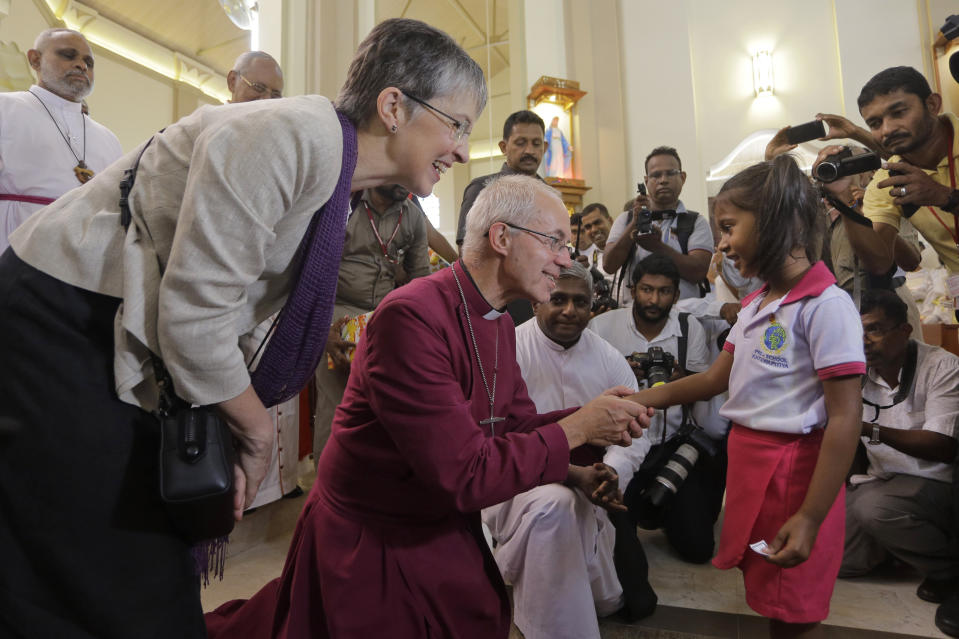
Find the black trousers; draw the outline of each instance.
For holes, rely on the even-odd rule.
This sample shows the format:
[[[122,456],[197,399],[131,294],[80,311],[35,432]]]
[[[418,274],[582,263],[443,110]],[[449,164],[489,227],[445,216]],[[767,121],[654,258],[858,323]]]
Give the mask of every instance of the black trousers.
[[[120,300],[72,287],[27,265],[9,249],[0,257],[0,414],[6,427],[0,431],[0,637],[113,638],[206,637],[190,547],[174,534],[158,495],[157,464],[159,435],[156,420],[149,414],[118,399],[113,388],[113,321]]]
[[[709,561],[714,553],[714,525],[721,510],[725,488],[727,460],[725,439],[717,443],[719,448],[715,456],[701,455],[676,494],[667,500],[664,507],[655,510],[642,495],[642,491],[654,478],[666,459],[674,453],[681,443],[677,436],[663,444],[652,446],[640,469],[629,484],[624,499],[632,517],[637,523],[655,520],[657,527],[662,527],[670,544],[684,560],[693,563],[704,563]]]

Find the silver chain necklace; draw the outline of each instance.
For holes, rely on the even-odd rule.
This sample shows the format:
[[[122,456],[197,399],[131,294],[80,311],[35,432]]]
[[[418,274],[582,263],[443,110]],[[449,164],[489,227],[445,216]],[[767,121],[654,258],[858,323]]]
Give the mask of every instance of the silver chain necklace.
[[[504,417],[495,417],[494,414],[496,383],[498,368],[498,347],[499,331],[497,326],[494,356],[494,364],[492,390],[488,384],[471,321],[467,301],[453,264],[450,267],[463,304],[470,336],[482,380],[489,400],[490,412],[490,417],[479,422],[480,425],[490,425],[491,436],[495,436],[494,427],[494,423],[506,420]]]

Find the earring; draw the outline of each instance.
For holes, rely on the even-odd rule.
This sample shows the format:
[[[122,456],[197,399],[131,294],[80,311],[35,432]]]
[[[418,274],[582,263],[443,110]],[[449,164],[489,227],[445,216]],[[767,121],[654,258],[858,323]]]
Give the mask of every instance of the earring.
[[[391,133],[396,133],[397,129],[397,127],[394,123],[391,128]]]

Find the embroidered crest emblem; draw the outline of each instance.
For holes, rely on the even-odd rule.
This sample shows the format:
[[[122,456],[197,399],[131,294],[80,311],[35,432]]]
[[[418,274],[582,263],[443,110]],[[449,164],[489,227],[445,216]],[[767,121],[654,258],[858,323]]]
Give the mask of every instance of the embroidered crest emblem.
[[[777,322],[774,316],[770,318],[770,324],[763,333],[762,342],[763,349],[770,354],[779,354],[784,350],[787,344],[787,332],[784,326]]]

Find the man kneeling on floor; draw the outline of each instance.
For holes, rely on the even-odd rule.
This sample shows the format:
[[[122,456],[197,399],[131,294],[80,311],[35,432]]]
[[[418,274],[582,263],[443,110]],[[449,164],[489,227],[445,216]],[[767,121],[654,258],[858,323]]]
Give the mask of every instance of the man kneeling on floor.
[[[539,486],[482,512],[496,545],[494,556],[505,580],[513,585],[514,621],[526,639],[599,639],[598,616],[608,616],[627,605],[627,616],[642,617],[652,613],[657,599],[646,580],[647,566],[633,526],[628,540],[618,539],[610,519],[620,514],[624,523],[628,521],[619,491],[612,499],[597,497],[599,483],[617,482],[622,492],[651,446],[645,436],[626,448],[609,446],[599,463],[572,467],[567,481]],[[637,381],[628,363],[617,350],[589,329],[593,279],[582,264],[575,262],[561,270],[557,285],[546,302],[534,305],[535,317],[516,328],[516,356],[530,396],[539,412],[578,406],[614,386],[637,388]],[[626,597],[616,570],[625,571]],[[614,567],[614,540],[617,545],[618,562]],[[571,463],[589,464],[584,457]]]
[[[862,436],[868,461],[866,474],[852,474],[846,498],[846,541],[839,577],[863,576],[891,556],[911,566],[925,577],[916,594],[924,600],[938,603],[959,590],[959,555],[953,543],[954,529],[953,465],[957,454],[957,424],[959,420],[959,358],[940,348],[911,340],[906,305],[894,292],[879,290],[864,292],[861,305],[865,352],[868,368],[864,383]]]

